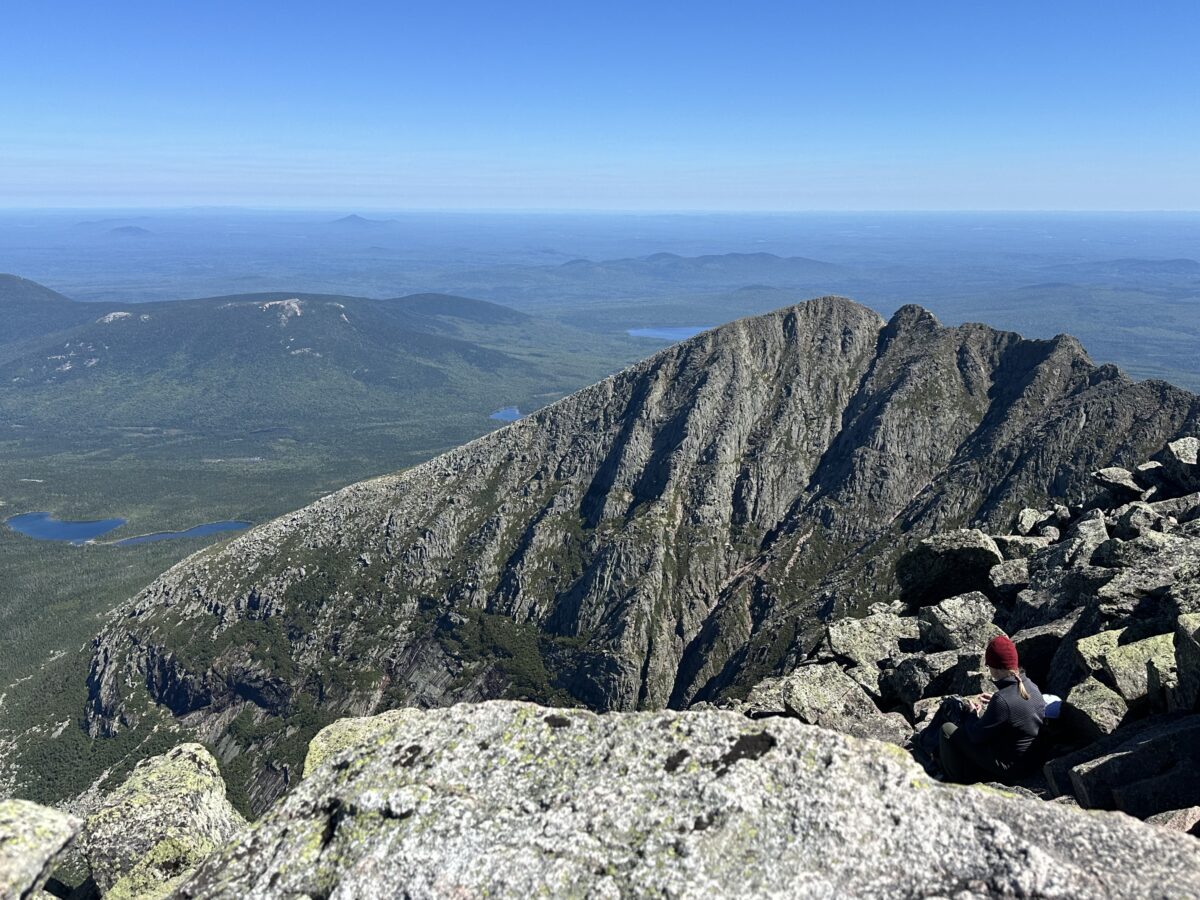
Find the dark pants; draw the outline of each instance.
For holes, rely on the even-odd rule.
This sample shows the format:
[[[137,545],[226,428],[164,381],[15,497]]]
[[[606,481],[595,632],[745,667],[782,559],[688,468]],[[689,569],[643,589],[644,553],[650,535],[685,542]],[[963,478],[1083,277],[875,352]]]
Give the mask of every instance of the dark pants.
[[[973,744],[964,732],[953,723],[947,722],[941,728],[939,743],[939,755],[942,768],[947,778],[955,783],[970,784],[981,781],[1003,781],[1007,776],[1007,767],[995,759],[984,745]]]

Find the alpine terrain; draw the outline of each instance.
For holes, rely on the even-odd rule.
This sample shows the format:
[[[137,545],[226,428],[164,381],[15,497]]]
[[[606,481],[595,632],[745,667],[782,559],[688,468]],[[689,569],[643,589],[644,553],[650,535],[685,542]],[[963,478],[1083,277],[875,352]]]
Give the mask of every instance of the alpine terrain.
[[[1033,341],[977,325],[946,329],[920,307],[904,307],[888,321],[847,299],[823,298],[703,333],[518,422],[408,471],[355,485],[177,565],[118,611],[94,642],[86,712],[87,729],[97,738],[169,724],[214,747],[247,811],[259,814],[297,780],[306,742],[319,727],[340,717],[505,697],[608,710],[652,710],[741,697],[765,677],[790,672],[825,640],[824,621],[864,613],[872,603],[897,599],[894,565],[903,550],[933,532],[968,525],[1004,533],[1018,510],[1047,501],[1082,504],[1096,468],[1141,462],[1181,435],[1200,431],[1200,398],[1162,382],[1134,383],[1112,367],[1094,365],[1073,338]]]

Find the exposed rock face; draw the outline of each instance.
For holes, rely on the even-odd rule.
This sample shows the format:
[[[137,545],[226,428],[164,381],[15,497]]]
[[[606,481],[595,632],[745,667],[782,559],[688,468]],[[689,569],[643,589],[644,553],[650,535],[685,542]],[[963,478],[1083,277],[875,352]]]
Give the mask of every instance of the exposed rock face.
[[[805,723],[824,727],[857,737],[903,744],[912,732],[903,716],[897,713],[882,714],[859,683],[835,663],[802,666],[787,676],[762,682],[752,691],[743,711],[759,717],[770,715],[793,716]]]
[[[97,736],[137,724],[147,703],[164,705],[230,759],[242,753],[255,774],[245,785],[258,811],[296,778],[305,740],[323,721],[400,706],[431,706],[510,695],[608,710],[680,706],[747,691],[765,675],[786,673],[825,636],[818,619],[894,597],[893,562],[908,544],[941,529],[977,524],[999,532],[1023,505],[1054,495],[1077,501],[1092,487],[1091,470],[1135,464],[1176,436],[1197,430],[1200,399],[1162,383],[1132,383],[1113,368],[1092,366],[1075,340],[1031,341],[976,325],[945,329],[919,307],[905,307],[887,323],[850,301],[826,298],[707,332],[513,425],[404,473],[356,485],[178,565],[125,607],[95,642],[87,715]],[[1067,542],[1082,555],[1109,535],[1085,531]],[[1000,551],[982,539],[983,555],[998,562]],[[1031,591],[1040,576],[1030,561]]]
[[[333,756],[346,749],[366,742],[375,735],[392,729],[417,712],[410,708],[402,708],[367,717],[357,717],[342,719],[322,729],[309,744],[304,763],[303,777],[307,777]]]
[[[964,529],[959,531],[935,535],[924,539],[898,563],[896,573],[902,597],[917,605],[934,604],[947,598],[984,589],[989,585],[989,574],[993,567],[1002,562],[1004,558],[996,544],[988,535],[977,529]]]
[[[82,823],[76,818],[31,802],[22,800],[2,800],[0,804],[0,896],[6,900],[25,900],[39,896],[43,885],[51,873],[56,857],[74,838]]]
[[[199,744],[185,744],[141,763],[122,786],[115,790],[87,820],[81,840],[83,852],[96,885],[108,900],[150,900],[165,896],[188,876],[194,867],[242,830],[246,823],[225,798],[225,786],[215,759]]]
[[[1098,898],[1189,896],[1200,892],[1200,847],[1193,838],[1113,814],[1090,814],[987,790],[936,784],[900,751],[787,720],[754,721],[726,712],[596,714],[500,702],[408,714],[360,744],[333,756],[258,824],[204,864],[176,898],[445,896],[558,897],[678,896],[801,897],[1024,896]]]
[[[991,622],[996,615],[995,604],[979,591],[967,594],[949,598],[934,606],[923,609],[919,616],[925,646],[938,650],[982,650],[991,638],[1002,632]],[[1002,568],[1003,563],[994,563],[994,569]]]

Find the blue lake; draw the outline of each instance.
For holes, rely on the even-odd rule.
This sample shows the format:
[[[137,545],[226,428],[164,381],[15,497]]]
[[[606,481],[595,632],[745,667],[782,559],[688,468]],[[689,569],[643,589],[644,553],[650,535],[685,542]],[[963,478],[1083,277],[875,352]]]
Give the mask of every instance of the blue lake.
[[[648,338],[665,341],[674,342],[681,341],[714,327],[709,325],[702,326],[669,326],[627,329],[627,334],[633,337]]]
[[[125,524],[126,520],[120,518],[86,521],[62,521],[45,512],[37,512],[14,516],[6,520],[8,527],[17,532],[35,539],[67,542],[80,545],[97,539],[101,536]],[[118,546],[122,546],[181,538],[200,537],[222,532],[247,528],[251,523],[238,521],[225,521],[203,524],[180,532],[162,532],[136,536],[113,542]]]
[[[66,541],[75,544],[82,544],[125,524],[126,519],[116,518],[88,521],[59,521],[43,511],[14,516],[6,520],[6,524],[13,530],[29,537],[41,540]]]
[[[493,413],[488,417],[493,420],[497,420],[507,422],[512,422],[522,418],[522,414],[516,406],[501,408]]]

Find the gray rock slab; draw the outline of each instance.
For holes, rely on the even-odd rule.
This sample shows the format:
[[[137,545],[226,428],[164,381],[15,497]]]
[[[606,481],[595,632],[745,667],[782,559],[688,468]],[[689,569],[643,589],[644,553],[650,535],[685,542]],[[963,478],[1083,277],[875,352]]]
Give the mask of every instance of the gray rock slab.
[[[1111,733],[1117,729],[1128,712],[1128,707],[1122,696],[1093,677],[1089,677],[1072,688],[1065,700],[1079,715],[1094,738]]]
[[[1160,457],[1166,475],[1179,489],[1183,493],[1191,493],[1200,491],[1200,439],[1193,436],[1187,436],[1168,443]]]
[[[1178,617],[1175,634],[1176,676],[1178,681],[1179,703],[1181,708],[1186,711],[1196,710],[1200,704],[1200,614],[1189,614]]]
[[[1200,850],[1193,839],[1113,814],[1089,814],[996,791],[937,784],[897,747],[862,741],[785,718],[753,722],[730,712],[605,714],[500,702],[425,712],[332,757],[259,822],[205,864],[174,896],[185,898],[317,896],[337,900],[355,897],[823,897],[1003,896],[1095,898],[1195,895],[1200,889]]]
[[[1006,560],[1027,559],[1049,546],[1051,542],[1049,538],[1037,536],[1003,535],[993,536],[993,540]]]
[[[989,640],[1002,632],[991,622],[997,610],[986,595],[979,591],[945,599],[936,605],[923,608],[918,615],[924,644],[930,650],[958,650],[971,649],[982,650]]]
[[[57,857],[75,837],[82,824],[79,819],[56,810],[25,800],[9,799],[0,801],[0,896],[6,900],[23,900],[39,896],[42,886],[51,873]]]

